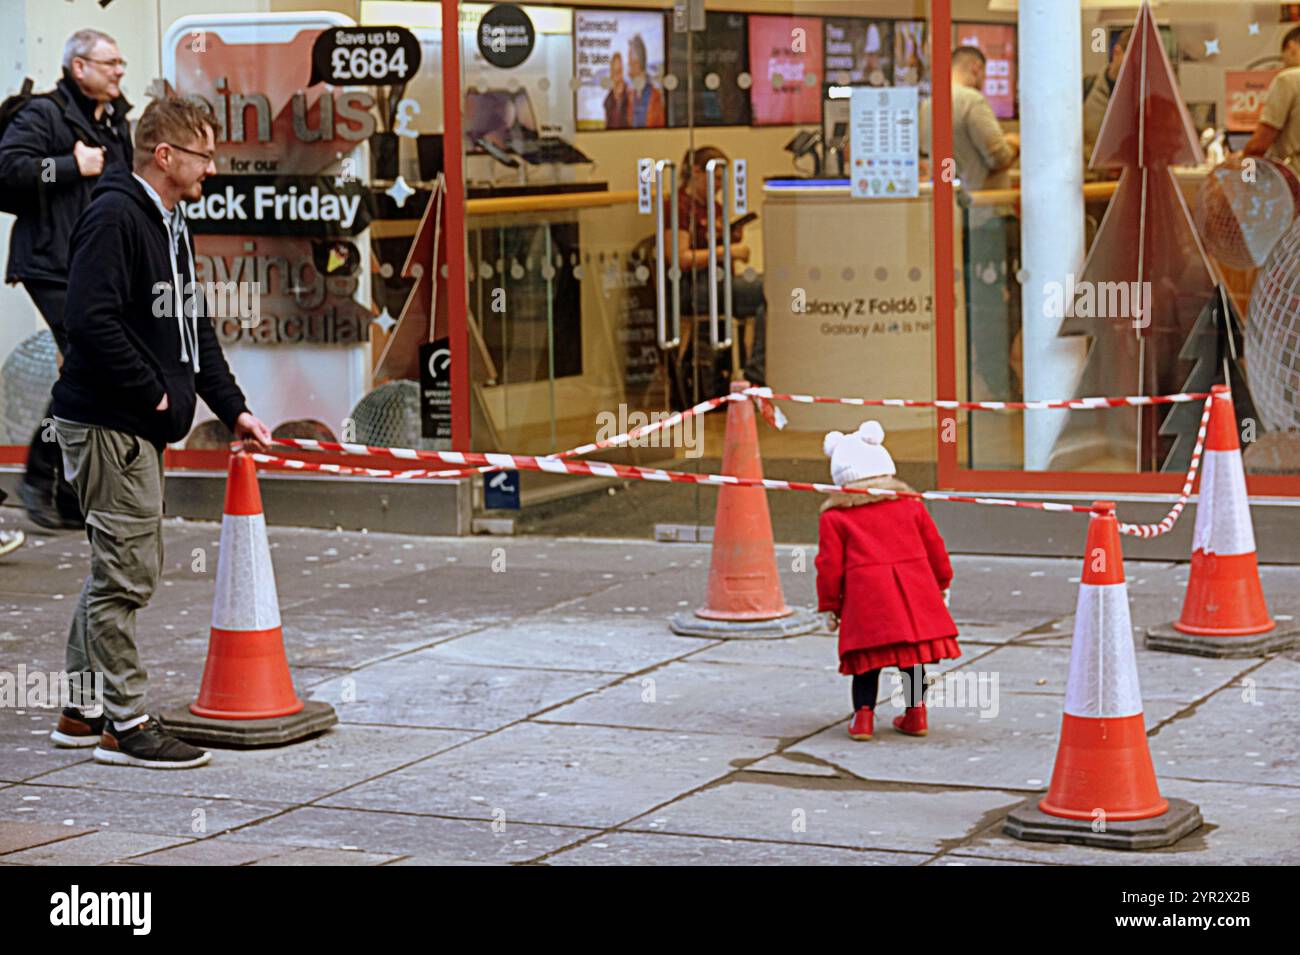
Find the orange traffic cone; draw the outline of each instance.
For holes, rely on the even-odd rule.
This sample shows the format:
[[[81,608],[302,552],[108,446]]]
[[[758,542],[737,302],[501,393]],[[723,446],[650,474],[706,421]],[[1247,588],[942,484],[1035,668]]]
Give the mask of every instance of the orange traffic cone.
[[[1199,809],[1187,801],[1161,797],[1147,744],[1118,526],[1112,502],[1097,502],[1087,532],[1084,568],[1078,597],[1061,731],[1055,766],[1046,797],[1028,800],[1009,815],[1003,831],[1014,837],[1034,841],[1064,842],[1119,848],[1148,848],[1171,844],[1201,825]]]
[[[1147,648],[1221,657],[1259,655],[1289,648],[1296,642],[1297,630],[1279,631],[1269,614],[1259,575],[1249,502],[1231,392],[1227,386],[1216,384],[1205,442],[1188,585],[1180,618],[1172,624],[1148,629],[1146,642]]]
[[[758,487],[725,486],[719,490],[705,605],[692,613],[680,612],[671,621],[671,629],[678,634],[727,638],[769,638],[811,632],[819,627],[819,619],[810,611],[793,609],[785,603],[776,564],[775,548],[765,489]],[[737,477],[762,479],[763,473],[752,401],[733,401],[729,403],[721,472]],[[746,381],[732,381],[731,392],[736,393],[751,387]]]
[[[249,746],[281,744],[319,732],[338,721],[332,707],[322,702],[303,703],[295,693],[284,650],[278,602],[264,516],[253,461],[247,454],[235,453],[230,460],[218,561],[209,650],[197,700],[185,711],[164,714],[163,722],[178,737],[205,743]]]

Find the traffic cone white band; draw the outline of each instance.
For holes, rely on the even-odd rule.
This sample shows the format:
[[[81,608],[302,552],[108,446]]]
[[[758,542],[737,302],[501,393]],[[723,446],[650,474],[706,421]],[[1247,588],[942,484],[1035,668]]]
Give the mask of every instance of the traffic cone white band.
[[[1143,713],[1133,641],[1133,635],[1126,583],[1096,584],[1082,583],[1079,590],[1064,709],[1065,714],[1083,718],[1117,718],[1138,715]]]
[[[228,631],[261,631],[278,628],[281,624],[264,514],[249,515],[223,515],[216,580],[216,594],[213,607],[212,628]]]
[[[1201,480],[1192,550],[1223,556],[1254,553],[1256,549],[1247,495],[1241,451],[1216,451],[1206,450],[1201,465]]]

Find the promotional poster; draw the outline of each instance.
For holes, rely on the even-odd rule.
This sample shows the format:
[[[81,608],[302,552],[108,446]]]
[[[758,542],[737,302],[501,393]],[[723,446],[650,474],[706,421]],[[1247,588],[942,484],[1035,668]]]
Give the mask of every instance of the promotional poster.
[[[274,30],[220,17],[179,20],[168,36],[169,81],[178,94],[204,101],[216,118],[217,175],[204,183],[204,195],[185,209],[194,240],[196,270],[199,283],[235,283],[235,289],[253,288],[257,315],[230,308],[228,296],[211,296],[209,306],[219,338],[249,398],[272,427],[289,419],[312,418],[335,432],[366,390],[366,351],[370,325],[367,224],[371,217],[362,185],[368,174],[365,145],[377,128],[372,90],[308,83],[313,71],[312,50],[316,39],[328,25],[317,15],[305,15]]]
[[[750,65],[753,76],[751,95],[754,125],[770,125],[816,123],[820,121],[821,111],[823,66],[823,25],[819,17],[750,16],[749,34]]]
[[[590,130],[661,127],[667,125],[664,88],[665,40],[665,16],[658,12],[578,10],[574,14],[577,84],[577,121],[579,130]]]

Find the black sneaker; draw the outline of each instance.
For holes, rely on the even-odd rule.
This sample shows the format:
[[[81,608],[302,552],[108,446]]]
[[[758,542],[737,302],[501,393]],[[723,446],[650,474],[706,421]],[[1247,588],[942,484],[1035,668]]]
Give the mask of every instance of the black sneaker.
[[[144,723],[125,731],[117,731],[110,722],[106,724],[99,743],[93,754],[95,760],[104,764],[134,766],[152,769],[185,769],[203,766],[211,760],[211,754],[173,737],[151,718]]]
[[[85,526],[80,520],[73,522],[63,515],[56,506],[52,489],[39,488],[24,479],[19,485],[18,491],[29,519],[38,526],[51,530],[70,530]]]
[[[105,715],[94,718],[86,717],[77,708],[66,707],[62,711],[56,727],[49,736],[55,746],[66,748],[84,748],[98,745],[107,722]]]

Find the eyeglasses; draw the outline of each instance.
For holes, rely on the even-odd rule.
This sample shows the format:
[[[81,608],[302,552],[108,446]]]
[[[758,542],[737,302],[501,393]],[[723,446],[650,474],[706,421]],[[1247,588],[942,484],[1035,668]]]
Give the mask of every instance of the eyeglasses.
[[[110,60],[100,60],[87,57],[79,57],[88,62],[95,63],[101,65],[107,66],[113,69],[120,68],[124,70],[127,68],[127,61],[121,58]]]
[[[207,163],[215,162],[215,152],[211,153],[197,151],[169,143],[160,143],[160,145],[167,145],[174,149],[202,159]]]

